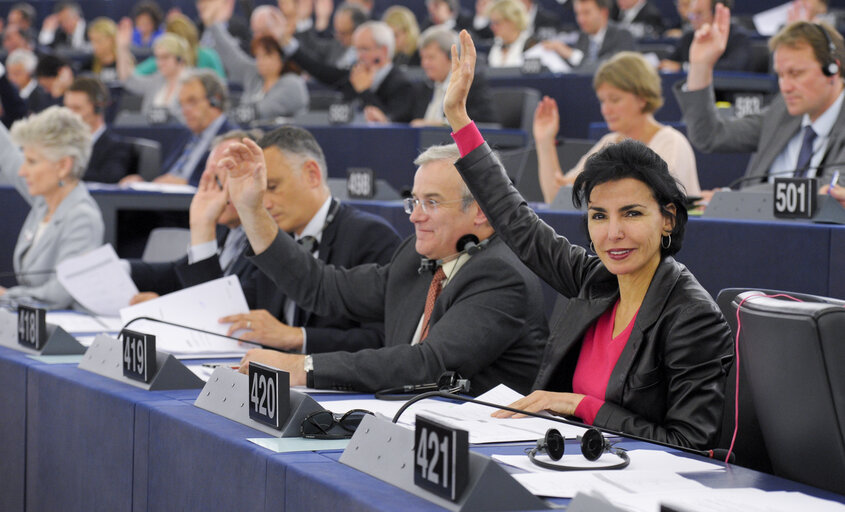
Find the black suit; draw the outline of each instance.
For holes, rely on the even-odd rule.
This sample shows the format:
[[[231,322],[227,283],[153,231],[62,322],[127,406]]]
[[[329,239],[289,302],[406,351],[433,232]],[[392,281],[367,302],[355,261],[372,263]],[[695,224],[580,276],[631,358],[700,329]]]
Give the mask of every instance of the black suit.
[[[188,184],[196,186],[205,168],[206,161],[210,153],[210,147],[206,147],[204,152],[197,162],[188,180]],[[190,139],[187,139],[184,146],[177,151],[174,151],[162,165],[162,174],[170,172],[172,167],[177,163],[183,152],[185,146]],[[221,135],[233,130],[239,129],[241,127],[231,122],[227,117],[221,125],[215,134],[215,136]]]
[[[584,56],[578,66],[573,66],[578,72],[593,72],[597,68],[601,61],[605,60],[622,51],[635,51],[635,41],[632,35],[626,30],[617,26],[612,23],[608,23],[603,41],[598,53],[598,62],[588,62],[589,46],[590,42],[589,37],[586,33],[580,32],[577,41],[572,47],[581,51]]]
[[[642,28],[642,35],[645,37],[657,37],[661,36],[665,29],[663,20],[663,16],[659,8],[650,2],[647,1],[631,22],[632,26],[640,25]],[[620,22],[623,14],[614,1],[610,11],[610,19],[616,22]],[[636,31],[632,27],[632,33]]]
[[[468,94],[467,103],[467,111],[471,119],[477,122],[486,123],[495,123],[499,121],[496,107],[492,99],[492,93],[485,75],[481,69],[477,68],[475,77]],[[426,79],[425,81],[418,83],[419,93],[417,96],[417,103],[414,118],[423,118],[426,112],[428,106],[432,99],[434,88],[433,83]]]
[[[338,267],[349,267],[370,263],[386,264],[399,243],[399,236],[391,226],[381,218],[340,203],[335,219],[324,230],[318,252],[318,259]],[[344,317],[315,315],[297,308],[294,325],[306,328],[306,348],[308,353],[328,352],[338,350],[353,351],[365,348],[377,348],[383,345],[383,328],[381,323],[361,323]],[[278,289],[271,279],[257,269],[248,259],[241,255],[233,265],[232,273],[238,274],[250,309],[265,309],[278,319],[284,320],[285,295]],[[175,262],[162,265],[158,270],[161,274],[160,279],[177,280],[179,289],[209,281],[224,276],[217,258],[209,258],[191,265],[184,258]],[[133,262],[133,279],[135,279],[135,266]]]
[[[8,128],[17,120],[22,118],[27,115],[27,104],[20,96],[19,92],[16,87],[8,78],[5,72],[0,79],[0,103],[2,106],[2,124]]]
[[[733,23],[732,22],[726,47],[722,55],[716,63],[714,69],[718,70],[737,71],[745,71],[749,69],[750,63],[751,50],[750,41],[747,34],[744,29]],[[683,63],[689,62],[689,52],[694,36],[694,30],[690,30],[682,35],[677,44],[674,51],[667,59],[684,64]]]
[[[93,145],[90,159],[83,180],[88,181],[106,183],[116,183],[130,173],[133,156],[133,150],[131,144],[118,135],[106,128]]]
[[[414,107],[413,95],[414,91],[414,86],[401,69],[393,66],[375,92],[368,89],[360,93],[355,90],[349,80],[350,74],[349,70],[339,68],[321,61],[301,44],[299,49],[290,56],[290,60],[299,65],[304,70],[326,85],[342,92],[347,100],[359,99],[364,105],[372,105],[378,107],[392,122],[408,122],[413,119]]]

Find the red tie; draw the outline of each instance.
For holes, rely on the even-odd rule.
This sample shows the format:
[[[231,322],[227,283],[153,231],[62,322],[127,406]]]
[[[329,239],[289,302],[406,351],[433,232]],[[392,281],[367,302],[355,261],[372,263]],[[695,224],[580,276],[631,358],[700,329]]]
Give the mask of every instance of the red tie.
[[[420,343],[426,338],[429,331],[429,327],[430,319],[433,309],[435,303],[442,290],[446,275],[441,265],[435,272],[427,295],[423,320],[423,327],[420,338]]]

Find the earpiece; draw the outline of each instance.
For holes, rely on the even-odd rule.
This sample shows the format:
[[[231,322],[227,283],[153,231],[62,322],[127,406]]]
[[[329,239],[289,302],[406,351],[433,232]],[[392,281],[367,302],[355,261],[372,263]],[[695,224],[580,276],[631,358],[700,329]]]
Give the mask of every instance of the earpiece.
[[[320,246],[319,242],[315,236],[307,235],[298,240],[298,242],[309,254],[313,254],[318,251]],[[319,233],[322,233],[329,226],[336,216],[340,207],[340,203],[333,199],[331,203],[330,209],[327,215],[324,223]],[[216,106],[215,105],[209,97],[209,101],[212,106]]]
[[[542,468],[561,471],[596,470],[609,470],[622,469],[628,466],[630,461],[626,451],[620,448],[616,448],[606,440],[600,431],[595,428],[587,429],[583,436],[579,436],[582,454],[587,460],[592,461],[598,460],[604,452],[611,452],[622,460],[618,463],[610,466],[593,467],[569,466],[561,464],[555,464],[539,460],[535,456],[540,453],[547,453],[552,460],[557,461],[561,459],[565,450],[564,438],[557,429],[552,428],[547,431],[543,439],[538,440],[536,446],[528,451],[528,456],[532,463]]]
[[[222,99],[217,96],[218,95],[212,95],[208,96],[208,101],[210,105],[211,106],[215,108],[220,109],[222,110],[223,104]]]
[[[418,273],[421,274],[424,272],[433,272],[442,264],[455,259],[465,253],[471,256],[477,254],[482,250],[490,243],[491,237],[479,242],[478,237],[472,234],[468,234],[459,238],[456,244],[457,253],[438,260],[433,260],[428,258],[422,257]]]
[[[822,62],[821,67],[822,72],[825,76],[832,77],[838,75],[840,70],[840,65],[835,57],[836,53],[836,47],[828,31],[821,25],[817,23],[813,23],[821,32],[826,40],[828,49],[827,58],[825,62]]]

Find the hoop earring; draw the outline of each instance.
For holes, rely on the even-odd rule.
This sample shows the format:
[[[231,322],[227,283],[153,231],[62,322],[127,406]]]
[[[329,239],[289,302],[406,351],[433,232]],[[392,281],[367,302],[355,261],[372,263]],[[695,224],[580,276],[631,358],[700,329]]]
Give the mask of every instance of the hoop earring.
[[[661,237],[661,247],[664,249],[668,249],[671,245],[671,233],[665,237]],[[664,245],[664,240],[666,240],[666,242]]]
[[[591,240],[590,245],[590,249],[595,255],[596,253],[593,242]]]

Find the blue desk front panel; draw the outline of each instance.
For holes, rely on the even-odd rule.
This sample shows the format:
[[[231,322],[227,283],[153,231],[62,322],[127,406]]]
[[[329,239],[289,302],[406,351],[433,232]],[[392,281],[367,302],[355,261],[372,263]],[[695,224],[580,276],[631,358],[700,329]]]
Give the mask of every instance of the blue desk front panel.
[[[27,405],[27,374],[29,369],[43,364],[16,350],[0,347],[0,410],[0,471],[0,510],[11,512],[24,510],[25,498],[25,473],[27,429],[26,409]]]
[[[30,367],[27,377],[28,395],[27,419],[26,506],[27,511],[130,511],[132,506],[136,404],[149,401],[170,401],[171,397],[162,393],[153,393],[82,370],[72,365],[43,365]]]

